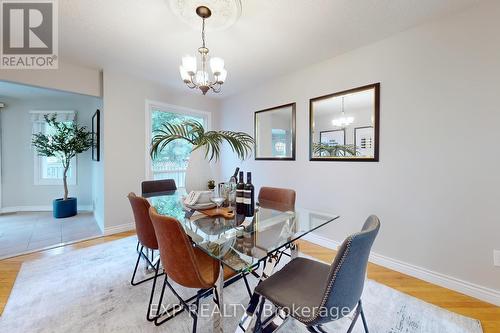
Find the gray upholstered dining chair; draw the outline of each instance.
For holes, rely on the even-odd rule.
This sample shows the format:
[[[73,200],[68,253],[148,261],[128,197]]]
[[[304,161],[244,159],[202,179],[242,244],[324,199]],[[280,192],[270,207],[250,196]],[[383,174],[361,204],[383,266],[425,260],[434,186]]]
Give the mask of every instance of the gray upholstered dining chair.
[[[361,297],[364,285],[367,264],[372,245],[378,233],[380,226],[380,220],[374,215],[369,216],[360,232],[350,235],[341,245],[333,263],[329,265],[305,258],[296,258],[286,265],[279,271],[262,282],[256,287],[255,292],[262,297],[260,301],[256,331],[263,329],[267,325],[273,325],[272,317],[267,320],[262,319],[263,308],[266,299],[273,303],[281,312],[292,317],[307,326],[308,330],[312,332],[324,332],[322,324],[340,319],[346,316],[355,309],[354,317],[347,332],[351,332],[360,314],[361,315],[365,332],[368,333],[368,328],[361,301]]]
[[[176,191],[177,187],[174,179],[162,179],[164,180],[159,180],[143,181],[141,184],[142,195],[144,196],[151,193],[170,192]]]

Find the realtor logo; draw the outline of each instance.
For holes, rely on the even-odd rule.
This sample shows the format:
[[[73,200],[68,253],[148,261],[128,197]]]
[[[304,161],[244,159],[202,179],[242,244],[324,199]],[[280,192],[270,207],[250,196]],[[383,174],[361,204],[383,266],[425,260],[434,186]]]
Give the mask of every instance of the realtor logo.
[[[0,68],[5,69],[58,69],[58,55],[57,23],[58,19],[57,4],[56,0],[33,0],[29,1],[11,0],[0,0],[1,8],[0,16],[2,20],[1,27],[1,55]]]

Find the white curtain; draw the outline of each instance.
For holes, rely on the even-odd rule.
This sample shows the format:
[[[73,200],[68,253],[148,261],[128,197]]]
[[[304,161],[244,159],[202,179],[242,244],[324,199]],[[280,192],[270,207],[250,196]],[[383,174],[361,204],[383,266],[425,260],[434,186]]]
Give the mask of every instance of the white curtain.
[[[76,112],[71,110],[72,111],[52,111],[46,110],[48,111],[30,111],[30,114],[32,122],[45,122],[45,118],[43,117],[46,115],[56,115],[56,121],[63,122],[70,121],[74,121],[76,117]]]

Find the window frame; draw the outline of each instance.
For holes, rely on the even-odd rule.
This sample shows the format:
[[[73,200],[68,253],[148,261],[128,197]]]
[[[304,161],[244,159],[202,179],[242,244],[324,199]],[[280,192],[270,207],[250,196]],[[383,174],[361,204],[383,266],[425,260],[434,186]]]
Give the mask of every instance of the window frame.
[[[182,115],[201,117],[206,121],[205,130],[212,130],[212,116],[211,112],[184,107],[151,100],[145,100],[145,133],[146,131],[145,140],[145,180],[153,180],[154,176],[152,168],[152,160],[149,152],[152,138],[152,112],[156,111],[174,113]]]
[[[46,124],[43,116],[47,114],[55,114],[58,118],[60,117],[73,118],[65,121],[71,121],[76,122],[76,111],[72,110],[34,110],[36,111],[29,111],[32,119],[32,134],[36,133],[40,133]],[[42,159],[46,158],[37,154],[36,150],[32,146],[33,153],[34,179],[33,184],[36,186],[63,186],[63,179],[51,179],[42,177],[43,171],[41,169],[43,164]],[[70,177],[67,178],[68,186],[77,186],[77,157],[74,157],[70,163],[72,172]]]

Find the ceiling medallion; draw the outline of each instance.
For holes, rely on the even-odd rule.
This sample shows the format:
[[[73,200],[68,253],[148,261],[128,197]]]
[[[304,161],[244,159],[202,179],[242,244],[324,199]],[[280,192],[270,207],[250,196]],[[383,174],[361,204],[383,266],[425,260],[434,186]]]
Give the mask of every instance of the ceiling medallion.
[[[196,88],[201,90],[204,96],[210,89],[216,93],[220,93],[222,84],[226,81],[227,72],[224,68],[224,59],[217,57],[213,57],[209,58],[209,50],[206,46],[205,39],[205,20],[211,17],[212,13],[208,7],[204,6],[200,6],[196,8],[196,13],[202,20],[202,46],[198,48],[198,50],[200,61],[200,66],[198,70],[198,60],[196,56],[187,55],[182,58],[182,63],[179,67],[180,74],[183,81],[189,88],[194,89]],[[213,78],[210,77],[208,71],[208,60],[209,62]]]
[[[199,28],[199,18],[196,12],[197,7],[205,7],[210,8],[212,14],[209,21],[207,21],[206,30],[209,31],[223,30],[228,28],[236,22],[241,15],[241,11],[242,9],[240,0],[168,0],[171,10],[183,21],[194,28]]]

